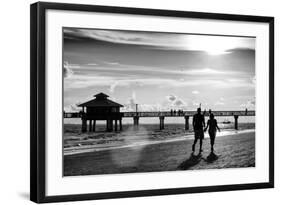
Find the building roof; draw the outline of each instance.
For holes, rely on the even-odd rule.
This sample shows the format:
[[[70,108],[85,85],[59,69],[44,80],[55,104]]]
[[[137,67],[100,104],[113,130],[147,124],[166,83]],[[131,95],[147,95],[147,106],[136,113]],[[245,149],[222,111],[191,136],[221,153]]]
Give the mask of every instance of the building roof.
[[[109,97],[109,96],[101,92],[101,93],[94,95],[94,97],[99,98],[105,98]]]
[[[124,106],[111,100],[107,99],[108,96],[109,98],[109,96],[103,93],[98,93],[100,94],[94,95],[95,99],[88,101],[84,103],[77,105],[80,107],[122,107]]]

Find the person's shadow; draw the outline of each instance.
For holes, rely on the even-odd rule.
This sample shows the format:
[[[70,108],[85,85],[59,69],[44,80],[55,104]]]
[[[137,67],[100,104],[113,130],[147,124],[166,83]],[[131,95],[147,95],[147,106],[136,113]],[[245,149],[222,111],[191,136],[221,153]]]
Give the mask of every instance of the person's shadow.
[[[219,156],[217,155],[213,152],[212,152],[206,157],[208,158],[204,159],[207,163],[212,163],[217,160]]]
[[[192,152],[189,158],[181,163],[181,164],[177,167],[182,170],[186,170],[193,166],[195,166],[197,164],[201,161],[202,157],[201,153],[197,154],[199,155],[194,155],[194,153]]]

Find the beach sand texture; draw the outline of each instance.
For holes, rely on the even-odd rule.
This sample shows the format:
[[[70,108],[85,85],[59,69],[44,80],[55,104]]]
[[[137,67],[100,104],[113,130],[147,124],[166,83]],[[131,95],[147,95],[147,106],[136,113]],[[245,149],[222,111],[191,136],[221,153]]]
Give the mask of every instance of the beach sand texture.
[[[114,135],[110,137],[97,138],[95,133],[95,139],[87,138],[84,135],[80,136],[79,146],[73,142],[73,135],[66,135],[65,145],[64,166],[64,176],[94,175],[99,174],[111,174],[124,173],[147,172],[168,171],[185,170],[214,169],[244,167],[255,167],[255,131],[245,132],[231,133],[224,136],[217,137],[215,145],[215,156],[210,154],[210,143],[209,138],[205,137],[203,145],[203,153],[198,156],[199,144],[197,144],[195,153],[192,156],[191,148],[193,141],[192,137],[182,138],[178,138],[177,134],[182,135],[182,129],[177,133],[175,128],[174,140],[170,139],[167,133],[165,138],[165,131],[161,134],[155,134],[155,131],[150,133],[149,130],[146,134],[149,140],[153,139],[152,133],[166,139],[161,142],[158,137],[151,143],[143,143],[144,141],[133,146],[120,146],[125,144],[129,145],[136,142],[133,135],[131,140],[124,141],[124,131],[122,136]],[[88,146],[92,148],[89,144],[97,148],[95,151],[88,151],[75,153],[75,150],[81,151]],[[80,145],[84,138],[85,145]],[[103,146],[108,143],[111,146]],[[247,128],[252,127],[247,124]],[[70,149],[69,153],[66,149]]]

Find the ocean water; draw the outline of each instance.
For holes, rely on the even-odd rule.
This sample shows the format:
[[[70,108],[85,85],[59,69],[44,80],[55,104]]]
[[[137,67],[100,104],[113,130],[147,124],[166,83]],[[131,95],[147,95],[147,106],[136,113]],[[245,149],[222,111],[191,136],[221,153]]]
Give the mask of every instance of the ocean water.
[[[189,130],[185,130],[183,123],[179,124],[172,123],[168,124],[169,123],[165,124],[165,129],[160,130],[158,124],[141,124],[137,127],[130,124],[125,124],[122,131],[112,132],[105,132],[105,125],[100,124],[96,126],[96,132],[91,132],[81,133],[81,125],[77,124],[65,124],[64,129],[64,134],[63,138],[64,144],[64,154],[74,154],[86,152],[121,148],[122,147],[136,147],[145,145],[163,143],[182,140],[189,140],[194,139],[194,134],[191,126]],[[251,132],[255,132],[255,123],[242,123],[242,121],[239,125],[239,130],[234,130],[234,123],[227,124],[223,124],[219,123],[219,127],[221,128],[221,132],[217,132],[217,137],[222,137],[226,136],[231,135],[235,136],[237,134]],[[208,132],[205,133],[205,138],[209,138]]]

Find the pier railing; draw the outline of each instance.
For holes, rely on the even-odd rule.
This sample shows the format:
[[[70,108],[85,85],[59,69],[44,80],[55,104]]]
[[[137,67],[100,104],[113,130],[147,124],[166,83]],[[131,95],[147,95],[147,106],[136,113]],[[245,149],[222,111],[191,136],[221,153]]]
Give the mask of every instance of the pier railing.
[[[197,111],[186,111],[178,112],[165,111],[162,111],[158,112],[123,112],[124,114],[123,118],[124,117],[175,117],[188,116],[192,116],[197,113],[195,112]],[[212,113],[216,116],[236,116],[234,115],[243,116],[255,116],[255,111],[212,111]],[[210,115],[208,114],[210,113],[206,111],[205,114],[203,111],[202,114],[204,114],[206,116]]]
[[[123,113],[123,117],[129,118],[132,117],[177,117],[192,116],[197,113],[195,112],[197,111],[185,111],[179,112],[161,111],[159,112],[121,112]],[[241,116],[255,116],[255,111],[252,110],[248,111],[244,111],[212,111],[212,113],[216,116],[236,116],[234,115]],[[81,118],[83,114],[82,112],[64,112],[64,118]],[[207,112],[201,112],[205,115],[208,116],[209,114],[208,110]]]

